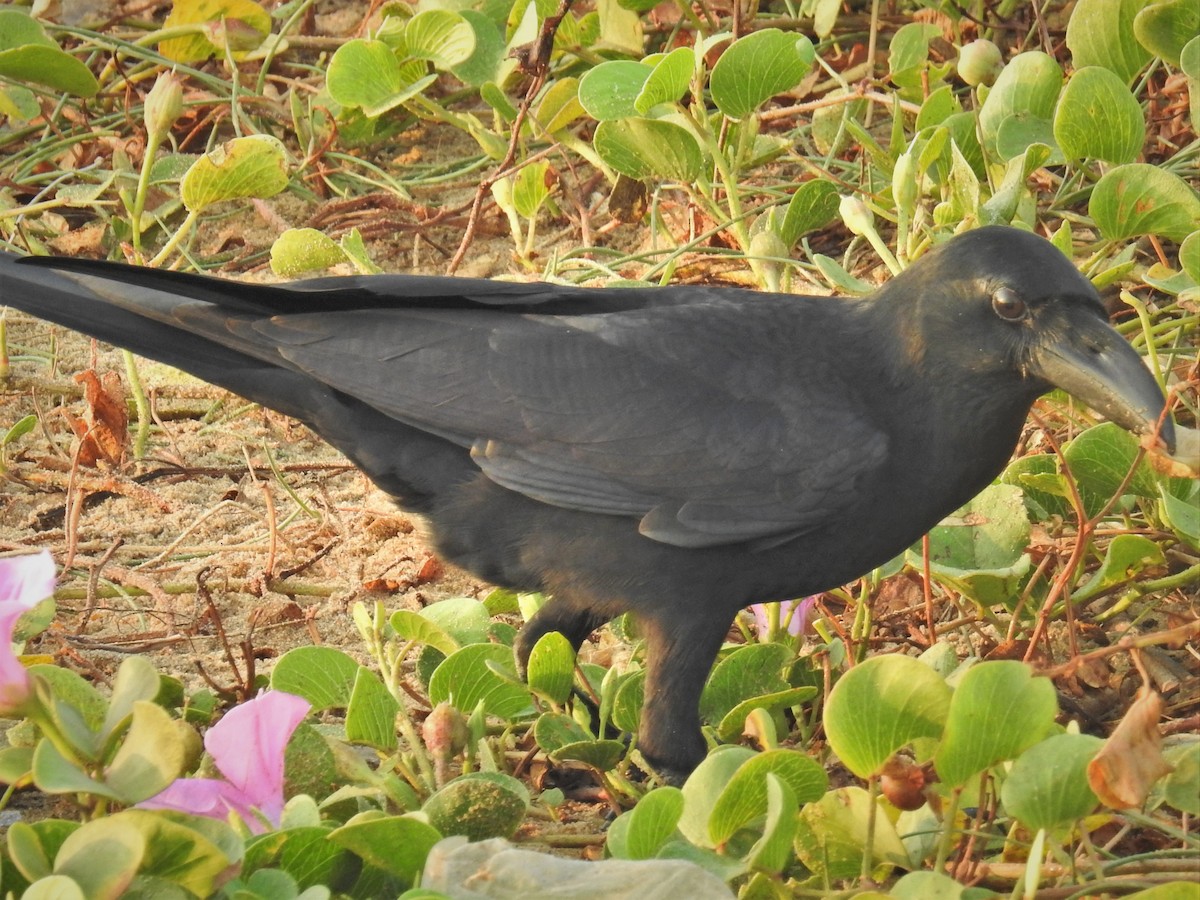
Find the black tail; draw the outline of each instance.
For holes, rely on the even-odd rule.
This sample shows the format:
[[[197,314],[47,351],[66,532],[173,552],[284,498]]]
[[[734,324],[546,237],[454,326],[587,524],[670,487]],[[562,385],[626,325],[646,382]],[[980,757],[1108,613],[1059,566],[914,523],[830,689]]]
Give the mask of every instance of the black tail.
[[[322,279],[278,286],[261,285],[85,260],[26,258],[0,252],[0,303],[184,370],[204,380],[304,422],[350,458],[382,488],[412,510],[425,511],[437,493],[478,473],[466,448],[403,423],[289,365],[270,343],[257,338],[249,323],[279,313],[321,309],[377,307],[396,302],[396,288],[424,289],[433,305],[472,302],[448,289],[460,286],[450,279],[414,278]],[[511,285],[516,291],[534,293],[536,286]]]

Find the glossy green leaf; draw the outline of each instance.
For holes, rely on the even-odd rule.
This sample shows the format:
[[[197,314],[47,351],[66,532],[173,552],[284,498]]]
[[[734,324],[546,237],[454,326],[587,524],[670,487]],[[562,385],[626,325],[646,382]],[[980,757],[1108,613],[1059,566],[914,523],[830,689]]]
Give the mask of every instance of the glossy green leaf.
[[[0,76],[20,81],[42,85],[55,90],[87,98],[95,97],[99,90],[99,83],[86,65],[51,42],[49,45],[36,43],[0,50]],[[0,32],[14,21],[13,16],[28,20],[26,15],[0,9]]]
[[[579,79],[569,77],[554,80],[548,87],[540,99],[534,115],[537,123],[546,133],[551,134],[565,128],[585,113],[584,109],[578,98]]]
[[[997,660],[979,663],[968,670],[954,689],[943,736],[935,757],[935,764],[939,778],[950,787],[961,787],[972,777],[1001,762],[1012,759],[1041,739],[1053,725],[1057,709],[1055,687],[1048,678],[1034,677],[1031,669],[1022,662]],[[1014,722],[1021,722],[1021,728],[1011,727]]]
[[[806,233],[824,228],[838,216],[839,197],[837,187],[832,182],[820,179],[813,179],[802,184],[794,191],[787,207],[780,229],[780,236],[788,248],[792,248]]]
[[[1145,139],[1145,123],[1140,104],[1120,77],[1109,70],[1098,66],[1091,66],[1076,70],[1061,94],[1054,118],[1054,135],[1059,147],[1069,160],[1096,159],[1115,164],[1132,162],[1139,154]]]
[[[1125,534],[1115,536],[1108,545],[1101,565],[1071,596],[1071,603],[1082,603],[1111,588],[1131,580],[1146,567],[1165,564],[1165,558],[1161,548],[1153,541],[1142,535]]]
[[[346,254],[339,245],[322,232],[311,228],[293,228],[285,231],[273,243],[270,251],[272,272],[283,277],[293,278],[306,273],[330,268],[347,260]]]
[[[1200,32],[1200,6],[1190,0],[1165,0],[1147,6],[1138,13],[1133,22],[1133,32],[1137,39],[1146,49],[1175,66],[1179,66],[1183,47]]]
[[[741,701],[720,719],[717,729],[718,739],[724,741],[737,741],[745,729],[746,719],[755,708],[765,710],[769,713],[790,708],[814,698],[818,693],[818,689],[811,686],[802,686],[748,697]]]
[[[402,65],[391,48],[384,41],[355,39],[340,46],[330,61],[326,77],[326,85],[331,97],[344,106],[361,109],[369,118],[378,117],[417,95],[436,80],[436,75],[421,76],[420,69]]]
[[[677,833],[677,827],[685,806],[684,794],[677,787],[663,786],[648,792],[628,814],[629,821],[625,839],[625,858],[634,860],[654,858],[665,843]]]
[[[792,846],[798,823],[799,804],[790,784],[774,772],[767,772],[765,777],[766,783],[766,809],[762,836],[755,842],[747,856],[748,865],[755,870],[778,876],[789,866],[793,859]]]
[[[828,792],[818,801],[804,806],[800,813],[795,843],[796,854],[805,866],[828,881],[857,878],[861,873],[863,855],[867,840],[871,801],[867,792],[859,787],[845,787]],[[889,817],[880,810],[876,815],[872,857],[878,867],[875,874],[882,874],[895,865],[907,868],[910,864],[904,847]]]
[[[1064,457],[1077,484],[1087,513],[1094,516],[1105,505],[1125,480],[1137,457],[1139,447],[1137,438],[1113,423],[1105,422],[1086,430],[1064,447]],[[1125,492],[1152,499],[1158,495],[1156,478],[1144,458],[1138,465],[1134,475],[1125,486]]]
[[[618,172],[634,179],[660,178],[686,183],[695,181],[700,175],[704,163],[700,148],[692,134],[683,127],[667,121],[633,117],[602,121],[596,130],[593,141],[597,153],[605,163]]]
[[[1089,213],[1106,238],[1117,240],[1140,235],[1155,235],[1182,242],[1195,229],[1200,217],[1200,197],[1181,177],[1157,166],[1141,163],[1131,163],[1113,169],[1103,176],[1093,190],[1088,209]]]
[[[462,776],[450,782],[430,797],[421,808],[432,826],[444,835],[463,835],[474,842],[495,837],[509,838],[523,821],[527,808],[527,793],[522,785],[510,776],[499,773],[476,773]]]
[[[190,727],[174,719],[161,707],[147,700],[141,700],[134,703],[130,727],[116,754],[104,773],[105,782],[127,806],[147,799],[162,791],[173,781],[184,774],[185,768],[200,754],[200,739]]]
[[[181,180],[180,195],[189,212],[201,212],[217,202],[248,198],[270,198],[286,188],[289,180],[286,152],[282,143],[277,139],[267,135],[257,134],[233,139],[196,160]]]
[[[828,786],[828,778],[822,766],[802,752],[791,749],[775,749],[759,754],[741,764],[721,792],[711,812],[708,831],[713,841],[720,845],[725,843],[739,830],[766,813],[768,804],[767,777],[771,774],[786,783],[794,800],[799,803],[813,802],[823,796]]]
[[[512,202],[518,214],[525,219],[534,218],[551,193],[547,181],[549,163],[543,160],[523,166],[512,180]]]
[[[311,703],[315,713],[332,708],[344,708],[348,705],[360,665],[345,653],[330,647],[301,646],[288,651],[277,662],[271,673],[271,687],[275,690],[285,691],[303,697]]]
[[[914,871],[905,875],[893,886],[887,895],[894,900],[962,900],[968,889],[963,885],[946,875],[939,872],[929,871]]]
[[[1002,787],[1001,798],[1005,811],[1031,830],[1049,829],[1075,821],[1090,813],[1099,802],[1087,781],[1087,765],[1103,745],[1102,739],[1090,735],[1074,734],[1059,734],[1045,740],[1026,751],[1014,762]]]
[[[113,683],[112,692],[104,722],[101,728],[102,733],[106,735],[111,734],[124,719],[132,714],[136,705],[140,702],[154,699],[160,690],[160,676],[152,663],[143,656],[130,656],[121,663]]]
[[[32,762],[32,771],[34,783],[41,791],[53,794],[67,794],[72,793],[91,794],[119,801],[121,800],[117,793],[102,782],[91,777],[76,764],[64,757],[49,740],[41,739],[35,749]]]
[[[504,38],[495,22],[485,14],[473,9],[462,9],[457,11],[473,30],[473,51],[468,58],[452,67],[452,72],[458,79],[471,86],[479,87],[496,79],[505,54],[505,43]]]
[[[1145,0],[1079,0],[1071,14],[1066,33],[1066,41],[1075,67],[1102,66],[1116,74],[1125,84],[1129,84],[1150,59],[1150,55],[1135,38],[1134,18],[1145,5]]]
[[[1027,123],[1026,130],[1036,125],[1029,137],[1035,137],[1043,127],[1048,133],[1062,84],[1063,76],[1058,64],[1052,57],[1039,51],[1028,51],[1013,58],[1003,70],[990,91],[979,112],[979,125],[985,145],[996,147],[1001,127],[1009,119]],[[1015,156],[1034,140],[1030,140],[1008,155]]]
[[[227,822],[165,811],[124,810],[114,817],[138,830],[143,840],[144,852],[138,876],[160,878],[198,897],[211,896],[222,879],[241,854],[242,840]]]
[[[557,763],[573,761],[582,763],[598,771],[603,772],[614,769],[625,755],[627,749],[624,742],[616,740],[599,740],[590,738],[572,743],[564,744],[552,753],[548,754]]]
[[[351,851],[368,863],[381,869],[409,884],[413,883],[423,868],[430,849],[443,837],[431,824],[411,816],[361,816],[350,820],[347,824],[329,833],[328,840]]]
[[[346,710],[346,739],[352,742],[363,744],[384,752],[390,752],[397,747],[396,717],[399,710],[399,704],[375,673],[365,667],[359,667]]]
[[[831,747],[847,767],[862,779],[878,773],[888,758],[917,739],[940,737],[949,712],[951,690],[937,673],[917,660],[896,654],[871,658],[853,668],[839,679],[830,695],[825,714],[825,726]],[[871,710],[871,715],[863,715],[863,710]]]
[[[1168,489],[1166,484],[1159,485],[1159,492],[1161,508],[1165,521],[1177,535],[1194,549],[1200,550],[1200,487],[1192,491],[1189,497],[1183,498],[1177,496]]]
[[[809,71],[815,58],[815,51],[810,40],[804,36],[771,28],[750,33],[734,41],[716,62],[710,76],[710,90],[714,104],[729,118],[739,119],[748,115],[773,96],[796,86]]]
[[[426,616],[409,610],[397,610],[390,616],[389,623],[403,641],[411,641],[431,647],[439,651],[444,655],[449,655],[461,646],[458,641],[439,625]]]
[[[467,62],[476,48],[475,30],[463,16],[446,9],[425,9],[408,21],[404,31],[406,50],[410,56],[431,61],[438,69],[447,70]]]
[[[611,711],[611,720],[613,725],[622,731],[632,733],[637,730],[644,698],[645,670],[638,670],[622,676],[615,687]]]
[[[539,639],[530,653],[527,669],[527,680],[530,690],[548,702],[559,705],[565,703],[570,698],[574,676],[575,652],[568,639],[559,632],[549,632]]]
[[[636,101],[652,72],[652,67],[630,60],[615,60],[602,63],[588,70],[580,79],[578,88],[579,100],[588,115],[600,122],[638,115]]]
[[[511,648],[490,644],[475,644],[466,646],[447,657],[434,672],[428,685],[431,703],[447,702],[463,710],[473,710],[481,701],[487,714],[510,720],[532,710],[529,694],[524,687],[499,676],[488,667],[487,663],[491,662],[510,670],[515,665]]]
[[[652,108],[661,103],[672,103],[679,100],[688,89],[695,69],[695,51],[689,47],[678,47],[657,61],[634,101],[634,105],[638,114],[647,115]]]
[[[1170,807],[1194,816],[1200,815],[1200,739],[1194,735],[1189,738],[1184,737],[1185,743],[1169,747],[1164,750],[1164,757],[1169,764],[1173,766],[1173,770],[1162,782],[1163,799]]]
[[[132,825],[115,816],[90,821],[72,833],[61,846],[54,862],[54,873],[72,879],[90,900],[119,900],[136,875],[145,853],[145,842],[140,832]]]
[[[722,794],[740,767],[758,754],[746,747],[726,745],[720,747],[708,755],[689,776],[683,786],[684,811],[678,823],[678,828],[688,841],[700,847],[716,847],[716,841],[710,830],[712,814]]]
[[[790,686],[783,676],[783,669],[794,653],[781,643],[746,644],[724,657],[714,667],[701,697],[700,706],[702,719],[712,722],[720,722],[728,712],[748,697],[786,690]]]
[[[487,607],[476,599],[469,597],[456,597],[442,600],[424,607],[418,614],[439,627],[461,646],[469,644],[486,642],[491,619]]]

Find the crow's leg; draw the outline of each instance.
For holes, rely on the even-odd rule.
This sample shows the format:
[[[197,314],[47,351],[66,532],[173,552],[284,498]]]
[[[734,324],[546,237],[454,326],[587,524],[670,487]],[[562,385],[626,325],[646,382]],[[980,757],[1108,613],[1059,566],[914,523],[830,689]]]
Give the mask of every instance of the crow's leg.
[[[521,630],[516,642],[516,654],[520,673],[524,676],[531,651],[541,637],[550,632],[561,632],[569,641],[576,653],[590,634],[609,620],[611,616],[588,608],[574,605],[568,597],[549,599]]]
[[[707,610],[704,614],[647,615],[644,611],[639,618],[647,643],[647,673],[644,704],[639,729],[638,746],[647,760],[671,783],[680,783],[706,756],[706,744],[700,730],[699,701],[708,674],[733,619]]]

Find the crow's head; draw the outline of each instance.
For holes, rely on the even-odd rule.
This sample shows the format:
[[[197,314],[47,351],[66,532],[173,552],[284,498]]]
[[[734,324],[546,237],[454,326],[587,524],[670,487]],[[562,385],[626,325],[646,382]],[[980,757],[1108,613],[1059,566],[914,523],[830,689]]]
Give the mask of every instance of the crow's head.
[[[1155,431],[1164,406],[1163,394],[1141,358],[1110,325],[1096,290],[1048,240],[1014,228],[993,226],[974,230],[946,242],[887,285],[878,300],[906,308],[910,350],[930,377],[948,379],[969,378],[990,389],[1034,397],[1053,387],[1060,388],[1127,430],[1144,434]],[[1158,435],[1170,448],[1174,445],[1173,425],[1167,416]]]

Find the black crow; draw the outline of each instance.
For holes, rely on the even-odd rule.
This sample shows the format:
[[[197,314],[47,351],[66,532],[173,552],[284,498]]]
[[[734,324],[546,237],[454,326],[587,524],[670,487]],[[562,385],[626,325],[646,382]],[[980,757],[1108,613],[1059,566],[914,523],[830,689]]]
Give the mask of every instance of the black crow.
[[[637,615],[647,644],[646,702],[637,746],[669,778],[685,775],[706,755],[697,709],[702,685],[736,612],[749,604],[793,598],[840,586],[894,557],[993,480],[1010,457],[1032,402],[1057,386],[1129,430],[1152,433],[1163,413],[1163,395],[1136,352],[1109,326],[1095,289],[1049,241],[1013,228],[988,226],[949,240],[865,299],[771,295],[744,290],[690,286],[604,290],[455,278],[400,276],[333,277],[267,286],[85,260],[0,258],[0,302],[168,363],[305,422],[352,460],[401,506],[426,516],[442,555],[495,584],[552,596],[518,638],[518,663],[545,632],[561,631],[576,648],[599,625],[628,610]],[[1158,436],[1174,443],[1169,419]]]

